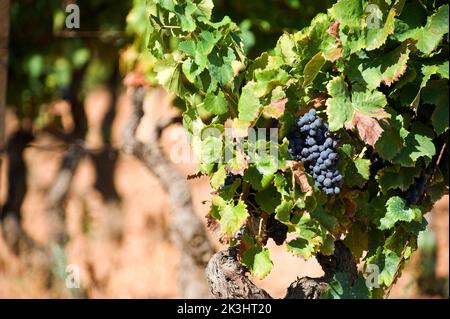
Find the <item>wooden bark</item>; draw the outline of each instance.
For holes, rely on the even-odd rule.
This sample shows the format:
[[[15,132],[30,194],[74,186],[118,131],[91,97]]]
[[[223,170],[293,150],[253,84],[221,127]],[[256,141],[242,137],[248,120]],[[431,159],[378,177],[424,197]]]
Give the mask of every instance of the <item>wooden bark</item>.
[[[13,252],[18,253],[19,249],[20,240],[26,237],[22,228],[21,207],[27,191],[27,170],[23,155],[24,151],[28,144],[33,138],[31,132],[20,129],[13,134],[9,141],[6,151],[8,158],[8,190],[5,204],[2,208],[0,218],[2,222],[3,233],[6,242]]]
[[[211,292],[215,298],[240,299],[271,299],[272,297],[265,291],[257,287],[247,276],[246,271],[237,259],[237,249],[232,247],[226,250],[218,252],[212,257],[207,266],[206,272]],[[327,289],[328,283],[336,272],[346,272],[350,273],[352,279],[356,278],[357,270],[351,253],[341,241],[335,241],[335,253],[331,256],[324,256],[319,254],[317,258],[325,273],[325,275],[319,278],[315,278],[305,277],[299,278],[288,287],[285,299],[318,299],[321,293]]]
[[[216,298],[229,299],[271,299],[272,297],[265,291],[257,287],[246,275],[246,271],[237,260],[237,250],[234,248],[230,248],[219,252],[212,256],[207,266],[206,271],[208,281],[212,295]]]
[[[132,154],[137,157],[160,182],[162,187],[169,194],[170,209],[173,217],[172,226],[172,232],[173,238],[181,253],[179,282],[182,298],[211,298],[206,280],[204,269],[214,252],[214,248],[207,235],[204,225],[195,213],[189,188],[185,178],[163,153],[160,144],[161,131],[177,119],[172,119],[158,124],[149,132],[147,142],[143,143],[136,140],[134,136],[139,123],[143,115],[143,103],[145,95],[145,89],[137,86],[133,95],[133,113],[129,120],[128,125],[124,133],[124,151]]]
[[[4,149],[5,133],[5,122],[6,100],[7,83],[8,73],[8,49],[9,35],[10,13],[10,0],[0,0],[0,174],[1,176],[2,160],[2,153]]]
[[[65,222],[65,201],[70,189],[70,186],[76,169],[81,158],[85,153],[85,144],[84,139],[88,128],[87,123],[87,119],[84,108],[83,101],[79,95],[80,93],[84,77],[87,70],[87,63],[79,69],[73,71],[72,76],[71,83],[66,97],[70,105],[71,112],[74,123],[74,129],[69,135],[61,137],[70,145],[64,154],[56,177],[51,188],[48,193],[47,202],[47,206],[49,221],[50,242],[54,244],[63,245],[67,242],[68,238]]]
[[[57,175],[50,190],[49,189],[47,200],[47,206],[49,221],[49,236],[51,244],[65,245],[68,239],[65,222],[65,201],[69,192],[71,183],[79,162],[85,152],[84,145],[75,143],[71,145],[64,155]]]

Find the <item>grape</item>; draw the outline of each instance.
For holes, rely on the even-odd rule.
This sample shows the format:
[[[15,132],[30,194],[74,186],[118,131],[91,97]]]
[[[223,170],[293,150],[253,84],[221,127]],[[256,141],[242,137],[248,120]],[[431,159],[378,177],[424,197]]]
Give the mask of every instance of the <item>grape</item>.
[[[432,172],[432,170],[425,170],[420,177],[416,178],[414,182],[409,188],[406,192],[406,198],[405,198],[408,204],[408,205],[415,204],[420,201],[420,200],[424,194],[426,189],[428,176],[432,174],[428,174],[428,172]]]
[[[269,216],[267,220],[266,231],[268,237],[273,239],[277,246],[282,245],[285,240],[286,240],[288,228],[286,225],[275,219],[275,215],[274,213]]]
[[[223,191],[229,189],[234,183],[237,179],[240,183],[240,178],[236,175],[230,174],[228,174],[224,182],[224,184],[219,187],[219,191]],[[241,191],[241,186],[239,182],[236,192],[237,191],[239,194]]]
[[[329,131],[328,125],[321,118],[316,115],[316,109],[311,109],[304,115],[297,119],[290,136],[289,150],[294,158],[304,162],[304,165],[307,172],[312,175],[317,186],[328,195],[339,194],[341,190],[343,179],[338,170],[339,157],[337,151],[338,141],[334,139],[335,135]]]
[[[310,137],[308,139],[307,137],[306,144],[311,146],[316,144],[316,143],[315,139],[314,139]]]
[[[314,122],[313,123],[317,126],[315,127],[319,127],[322,126],[323,122],[322,123],[322,119],[318,118],[317,119],[316,118]]]
[[[301,154],[303,156],[308,156],[309,154],[309,150],[307,148],[303,148],[305,149],[302,149]]]
[[[241,240],[245,230],[245,227],[244,226],[242,227],[235,233],[234,238],[240,241]]]
[[[235,182],[233,181],[237,178],[236,177],[235,175],[228,175],[225,180],[224,185],[225,186],[230,186]]]

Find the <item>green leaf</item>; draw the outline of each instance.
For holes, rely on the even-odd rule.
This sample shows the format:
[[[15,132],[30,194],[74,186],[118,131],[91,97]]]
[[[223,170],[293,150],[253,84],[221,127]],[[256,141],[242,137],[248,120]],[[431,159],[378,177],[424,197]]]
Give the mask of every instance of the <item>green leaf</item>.
[[[369,116],[378,116],[383,114],[381,110],[387,103],[385,95],[378,91],[366,92],[353,92],[352,97],[352,106],[357,110],[363,114]]]
[[[271,213],[275,211],[276,207],[280,204],[281,200],[281,196],[273,185],[259,192],[255,195],[255,199],[256,203],[260,206],[261,209],[270,214]]]
[[[289,78],[289,74],[285,71],[281,69],[267,69],[263,70],[256,70],[255,75],[256,83],[254,87],[255,94],[259,97],[262,97],[268,94],[277,86],[282,86],[286,84]]]
[[[303,87],[306,87],[313,82],[317,75],[319,73],[326,61],[321,52],[319,52],[306,64],[303,72],[304,78],[303,83]]]
[[[370,164],[371,164],[370,160],[366,159],[361,159],[359,158],[354,161],[354,163],[356,168],[359,175],[361,175],[364,179],[368,180],[370,175],[369,168],[370,170]]]
[[[356,186],[361,187],[365,184],[369,177],[370,173],[370,160],[358,158],[354,160],[354,147],[348,144],[345,144],[340,147],[341,160],[340,169],[344,178],[345,184],[351,186]]]
[[[340,77],[336,77],[327,84],[328,94],[332,97],[327,99],[326,103],[327,107],[326,111],[328,118],[329,128],[331,131],[335,131],[343,127],[346,122],[350,122],[353,117],[353,108],[351,104],[350,98],[347,86],[344,80]]]
[[[339,21],[342,26],[346,26],[350,27],[355,28],[361,27],[362,23],[363,9],[361,1],[347,0],[338,0],[329,11],[331,15],[334,19]]]
[[[382,270],[379,275],[379,284],[383,284],[388,287],[393,283],[394,279],[398,266],[400,262],[401,261],[399,256],[394,252],[389,250],[386,250],[383,261]]]
[[[432,104],[436,106],[432,114],[431,119],[435,132],[439,135],[444,133],[448,130],[449,126],[449,106],[448,81],[444,80],[439,80],[435,81],[432,81],[424,88],[422,93],[423,103],[428,104]]]
[[[309,214],[303,214],[298,222],[295,226],[295,233],[299,236],[295,239],[287,242],[286,246],[288,250],[294,254],[300,254],[306,259],[317,253],[321,248],[324,243],[326,243],[326,248],[330,248],[329,243],[328,237],[332,236],[328,232],[316,219],[312,219]],[[329,253],[329,249],[325,249],[326,252]]]
[[[382,158],[389,161],[393,159],[400,151],[404,145],[404,138],[401,133],[402,130],[403,120],[401,116],[397,116],[397,117],[389,119],[387,123],[379,122],[383,129],[383,131],[380,136],[375,145],[375,149]]]
[[[366,44],[366,50],[370,51],[378,48],[382,46],[386,41],[389,35],[394,32],[394,27],[396,11],[394,8],[389,11],[383,27],[381,28],[375,28],[367,29],[365,38]]]
[[[443,78],[449,79],[449,70],[448,72],[449,65],[448,61],[447,61],[437,65],[436,64],[428,65],[426,64],[422,66],[421,71],[423,77],[418,91],[414,99],[411,103],[411,106],[416,109],[418,108],[420,101],[422,89],[426,86],[432,75],[438,74]]]
[[[273,174],[269,174],[265,175],[261,174],[256,168],[255,166],[250,166],[245,172],[243,177],[245,181],[251,184],[252,188],[253,188],[258,191],[260,191],[268,187],[272,181],[273,179]]]
[[[178,46],[179,49],[189,55],[193,57],[195,56],[196,48],[195,42],[192,40],[188,40],[184,41],[181,41]]]
[[[366,285],[365,281],[363,277],[358,277],[354,283],[351,283],[350,278],[350,273],[338,272],[333,276],[333,280],[328,284],[328,288],[325,292],[321,294],[320,299],[369,299],[369,291]]]
[[[414,181],[414,178],[419,176],[421,171],[419,168],[413,167],[409,167],[391,166],[380,170],[378,173],[377,178],[381,191],[385,194],[391,189],[398,188],[405,192]]]
[[[211,17],[212,11],[214,7],[213,1],[211,0],[201,0],[197,5],[198,9],[203,12],[203,13],[209,20]]]
[[[436,152],[433,140],[432,134],[429,130],[418,123],[415,123],[412,127],[410,132],[407,136],[405,140],[405,146],[400,152],[394,159],[393,162],[401,164],[403,166],[414,166],[418,158],[423,157],[430,159],[434,156]]]
[[[343,242],[344,242],[345,246],[349,248],[357,262],[363,256],[363,252],[368,250],[368,231],[367,226],[359,222],[355,222],[351,227],[350,231],[346,236]]]
[[[169,60],[162,60],[158,62],[155,66],[155,72],[157,73],[156,78],[159,84],[163,86],[164,88],[170,92],[173,92],[177,94],[181,94],[180,85],[180,69],[178,63],[172,60],[168,59]]]
[[[232,62],[236,60],[236,57],[232,49],[224,46],[225,47],[221,47],[220,52],[213,48],[213,52],[208,56],[209,68],[210,75],[219,83],[224,86],[233,78],[234,74],[232,66]],[[204,57],[205,55],[198,52],[200,56]]]
[[[397,81],[403,76],[407,69],[407,63],[409,59],[410,50],[409,50],[407,45],[403,44],[393,50],[380,56],[373,58],[365,55],[364,58],[360,58],[355,55],[351,57],[348,68],[346,70],[349,76],[352,80],[357,81],[369,90],[373,90],[379,87],[383,83],[389,86],[393,83]]]
[[[254,90],[255,88],[255,82],[249,82],[244,87],[238,103],[239,119],[246,121],[252,121],[259,113],[262,107],[260,102]]]
[[[429,54],[435,50],[441,41],[444,34],[448,33],[449,17],[448,19],[449,12],[449,8],[448,4],[447,4],[440,7],[437,12],[428,18],[427,23],[420,31],[416,33],[414,37],[417,41],[416,47],[425,54]]]
[[[210,184],[214,189],[218,189],[223,185],[224,185],[226,177],[227,177],[227,173],[224,167],[225,166],[220,166],[218,170],[215,172],[211,178]]]
[[[286,64],[291,65],[295,62],[297,57],[297,53],[295,52],[296,48],[295,42],[292,36],[292,35],[287,34],[283,34],[279,39],[277,43],[276,50],[277,55],[281,56],[281,57]]]
[[[316,220],[327,229],[331,232],[335,231],[337,226],[338,226],[338,222],[337,218],[328,212],[324,210],[322,206],[318,205],[314,210],[312,210],[310,214],[312,218]]]
[[[313,244],[309,243],[310,242],[306,239],[300,237],[286,243],[286,247],[288,251],[292,252],[293,254],[298,255],[300,254],[306,259],[310,258],[315,251],[314,246]]]
[[[215,94],[211,92],[207,93],[205,98],[204,101],[204,108],[209,112],[216,115],[220,115],[226,113],[228,110],[227,103],[224,95],[222,91],[219,90],[217,94]]]
[[[406,202],[401,197],[395,196],[389,199],[386,204],[386,213],[384,217],[380,221],[380,226],[378,227],[380,230],[384,230],[392,228],[399,221],[411,222],[411,221],[420,219],[422,217],[420,209],[416,208],[406,208]]]
[[[180,21],[180,25],[182,30],[188,32],[193,32],[196,28],[196,24],[192,14],[196,11],[196,6],[191,2],[187,2],[185,7],[184,8],[180,6],[179,5],[175,6],[175,12],[177,16]]]
[[[269,154],[265,153],[264,153],[260,155],[256,153],[255,160],[255,165],[258,170],[261,174],[266,175],[274,174],[278,169],[278,162],[277,158],[274,157]]]
[[[209,55],[220,38],[220,33],[216,35],[208,31],[202,31],[199,36],[199,41],[197,45],[198,52],[202,55],[206,56]]]
[[[250,271],[252,275],[259,279],[263,279],[271,272],[273,265],[272,261],[270,257],[270,254],[268,249],[259,245],[256,245],[245,251],[242,258],[242,262]]]
[[[225,206],[220,208],[219,213],[219,217],[220,215],[219,221],[221,228],[221,232],[231,237],[238,231],[246,220],[249,215],[247,211],[247,208],[244,202],[239,201],[237,205],[230,204],[226,204]]]
[[[287,201],[282,201],[281,204],[276,207],[275,211],[276,215],[276,219],[283,222],[289,222],[290,220],[290,214],[292,210],[293,206],[293,202],[289,200]]]
[[[194,83],[195,83],[197,75],[201,72],[201,71],[191,58],[188,58],[183,62],[182,67],[183,74],[184,74],[189,82]]]
[[[223,143],[221,139],[213,136],[209,136],[201,142],[200,161],[202,163],[209,164],[214,163],[218,163],[221,161],[222,155]]]
[[[327,85],[328,94],[332,97],[327,99],[326,103],[327,107],[326,111],[328,117],[329,127],[331,131],[335,131],[343,127],[347,123],[351,123],[354,116],[355,111],[358,111],[364,115],[375,117],[381,116],[385,117],[386,113],[382,108],[387,104],[386,97],[380,91],[367,91],[363,92],[359,91],[354,91],[351,97],[347,85],[342,77],[334,77]]]

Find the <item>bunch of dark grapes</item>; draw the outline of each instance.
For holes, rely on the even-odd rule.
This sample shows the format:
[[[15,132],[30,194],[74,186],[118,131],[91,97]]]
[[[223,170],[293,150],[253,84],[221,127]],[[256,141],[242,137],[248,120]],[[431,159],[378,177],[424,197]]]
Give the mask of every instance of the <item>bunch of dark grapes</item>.
[[[426,186],[426,177],[423,175],[418,178],[416,178],[414,184],[407,190],[406,195],[406,200],[408,204],[408,205],[415,204],[418,202],[424,193]]]
[[[277,246],[282,245],[284,241],[285,241],[287,236],[288,228],[286,225],[275,219],[275,214],[270,214],[267,221],[266,229],[266,233],[268,237],[273,239]]]
[[[235,178],[236,180],[236,175],[229,174],[226,178],[223,186],[231,186],[234,182]]]
[[[219,187],[219,191],[222,191],[230,187],[234,182],[236,178],[236,175],[228,174],[225,179],[224,184]]]
[[[408,205],[414,204],[418,203],[423,196],[426,190],[428,179],[432,174],[434,169],[434,164],[431,164],[426,168],[418,178],[415,178],[414,183],[410,186],[406,192],[406,200]]]
[[[328,195],[339,194],[342,183],[342,177],[338,170],[338,163],[339,159],[337,151],[337,141],[333,139],[332,133],[328,130],[328,126],[321,118],[317,117],[315,109],[311,109],[308,113],[298,119],[294,126],[289,145],[289,149],[293,157],[303,162],[306,171],[314,177],[315,184]]]

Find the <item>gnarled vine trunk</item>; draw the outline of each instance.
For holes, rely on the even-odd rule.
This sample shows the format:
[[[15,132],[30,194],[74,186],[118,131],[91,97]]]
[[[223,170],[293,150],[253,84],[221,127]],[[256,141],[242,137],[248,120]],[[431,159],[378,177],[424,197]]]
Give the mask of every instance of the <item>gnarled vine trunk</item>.
[[[211,292],[215,298],[240,299],[269,299],[273,298],[267,292],[262,289],[257,287],[246,275],[247,271],[238,260],[237,255],[237,248],[231,247],[226,250],[216,253],[210,260],[207,266],[206,271],[208,282],[210,286]],[[326,290],[330,281],[335,273],[340,272],[344,272],[349,273],[352,280],[356,278],[357,274],[357,268],[350,250],[340,241],[336,241],[334,254],[330,256],[317,255],[317,259],[326,274],[319,278],[313,278],[305,277],[299,278],[288,287],[285,299],[318,299],[321,293]]]

